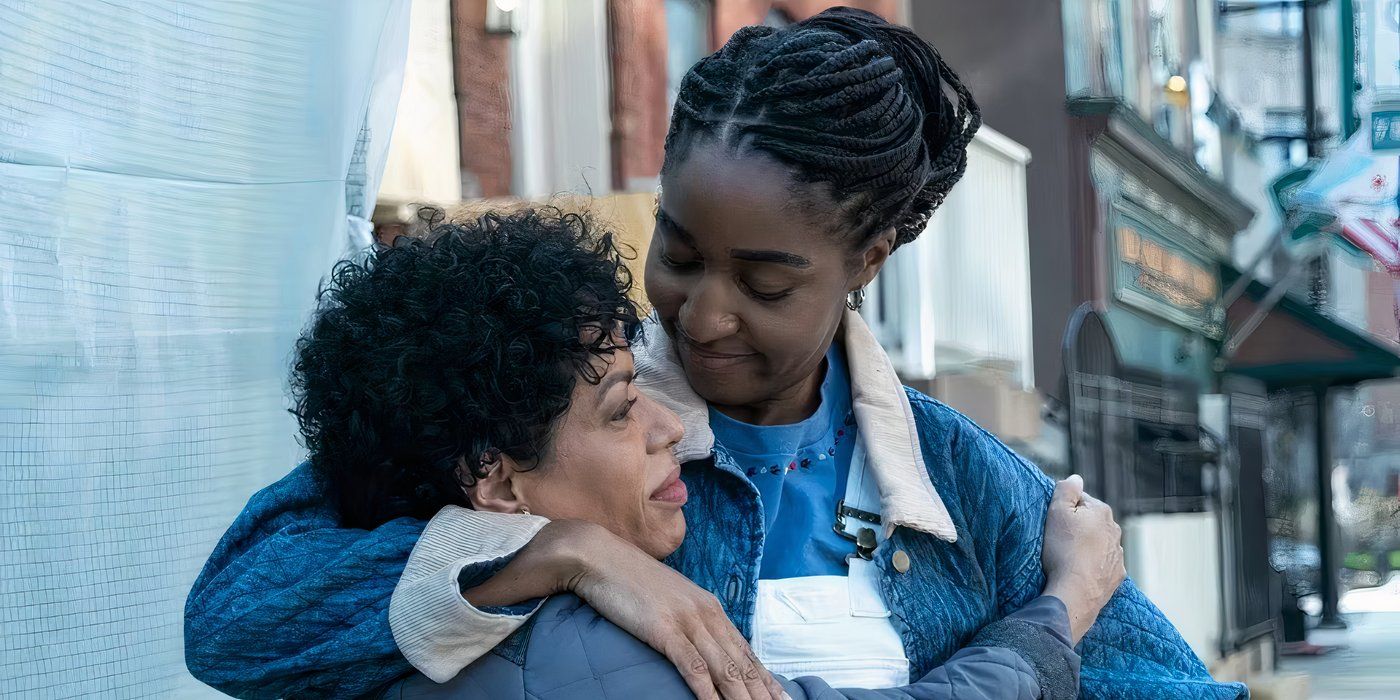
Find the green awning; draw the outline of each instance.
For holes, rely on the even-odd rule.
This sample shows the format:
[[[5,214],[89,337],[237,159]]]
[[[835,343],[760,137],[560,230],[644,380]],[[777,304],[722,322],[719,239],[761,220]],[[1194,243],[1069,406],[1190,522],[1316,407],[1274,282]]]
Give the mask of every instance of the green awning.
[[[1315,310],[1308,304],[1290,294],[1284,296],[1253,333],[1246,338],[1227,365],[1227,371],[1258,379],[1273,387],[1322,384],[1343,385],[1396,376],[1400,371],[1400,345],[1376,338],[1365,331],[1337,321]],[[1244,294],[1227,309],[1227,327],[1234,328],[1250,317],[1271,288],[1256,279],[1250,283]],[[1242,275],[1238,270],[1227,264],[1222,266],[1222,282],[1227,288]]]

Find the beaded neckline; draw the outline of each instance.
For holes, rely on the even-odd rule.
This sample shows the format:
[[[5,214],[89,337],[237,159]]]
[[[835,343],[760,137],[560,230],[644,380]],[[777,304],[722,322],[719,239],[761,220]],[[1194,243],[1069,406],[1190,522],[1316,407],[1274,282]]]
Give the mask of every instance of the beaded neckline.
[[[853,411],[847,413],[840,426],[833,432],[831,440],[821,444],[812,445],[799,449],[794,457],[785,465],[776,462],[769,464],[766,468],[757,465],[748,467],[745,471],[747,476],[752,477],[763,475],[777,476],[789,472],[801,473],[810,471],[814,461],[819,462],[834,458],[838,446],[854,437],[856,432],[856,424]]]

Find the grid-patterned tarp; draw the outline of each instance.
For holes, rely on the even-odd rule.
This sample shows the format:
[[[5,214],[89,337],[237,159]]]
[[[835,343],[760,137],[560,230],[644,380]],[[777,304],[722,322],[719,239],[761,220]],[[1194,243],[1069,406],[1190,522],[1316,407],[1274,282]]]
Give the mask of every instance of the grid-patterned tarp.
[[[347,201],[347,180],[372,193],[377,174],[350,171],[383,154],[362,140],[385,121],[370,106],[402,66],[407,0],[320,0],[247,2],[152,0],[73,2],[0,0],[0,697],[186,697],[211,691],[190,678],[183,664],[182,613],[186,593],[210,549],[250,494],[289,469],[299,456],[284,391],[289,351],[312,303],[316,283],[347,244],[347,214],[366,210],[365,201]]]

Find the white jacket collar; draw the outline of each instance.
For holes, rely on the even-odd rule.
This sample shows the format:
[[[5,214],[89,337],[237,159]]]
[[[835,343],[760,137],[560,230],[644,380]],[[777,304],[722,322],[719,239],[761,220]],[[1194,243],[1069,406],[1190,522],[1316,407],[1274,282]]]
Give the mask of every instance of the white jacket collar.
[[[834,342],[843,343],[850,376],[854,412],[870,469],[880,490],[882,514],[888,533],[899,525],[924,532],[949,542],[957,541],[957,532],[944,504],[928,476],[911,404],[887,356],[857,312],[847,311]],[[654,316],[646,321],[642,340],[633,347],[638,388],[679,415],[687,433],[675,450],[682,463],[711,456],[715,445],[706,403],[689,385],[669,337]]]

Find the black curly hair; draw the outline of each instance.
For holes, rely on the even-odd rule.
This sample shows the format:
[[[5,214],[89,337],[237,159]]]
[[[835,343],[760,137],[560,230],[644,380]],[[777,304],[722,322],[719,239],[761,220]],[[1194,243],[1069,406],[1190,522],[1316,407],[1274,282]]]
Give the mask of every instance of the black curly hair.
[[[339,262],[318,295],[319,308],[297,344],[292,383],[296,414],[312,465],[331,485],[348,526],[370,528],[398,517],[429,518],[445,504],[468,505],[463,488],[484,475],[480,457],[498,449],[528,469],[547,451],[554,425],[567,409],[578,377],[595,384],[602,378],[596,360],[618,349],[617,330],[629,344],[639,332],[638,310],[629,298],[633,280],[612,234],[601,230],[585,215],[538,207],[515,213],[490,213],[468,222],[447,222],[440,211],[423,213],[426,236],[401,238],[364,260]]]
[[[891,24],[870,12],[839,6],[782,29],[754,25],[739,30],[719,51],[699,61],[684,77],[675,105],[667,138],[664,171],[684,157],[701,138],[742,152],[749,149],[769,155],[792,169],[798,182],[827,184],[842,214],[843,232],[853,232],[858,243],[893,227],[897,246],[916,238],[966,168],[966,149],[981,123],[980,112],[970,92],[932,46],[906,27]],[[945,86],[955,94],[956,105],[945,94]]]

